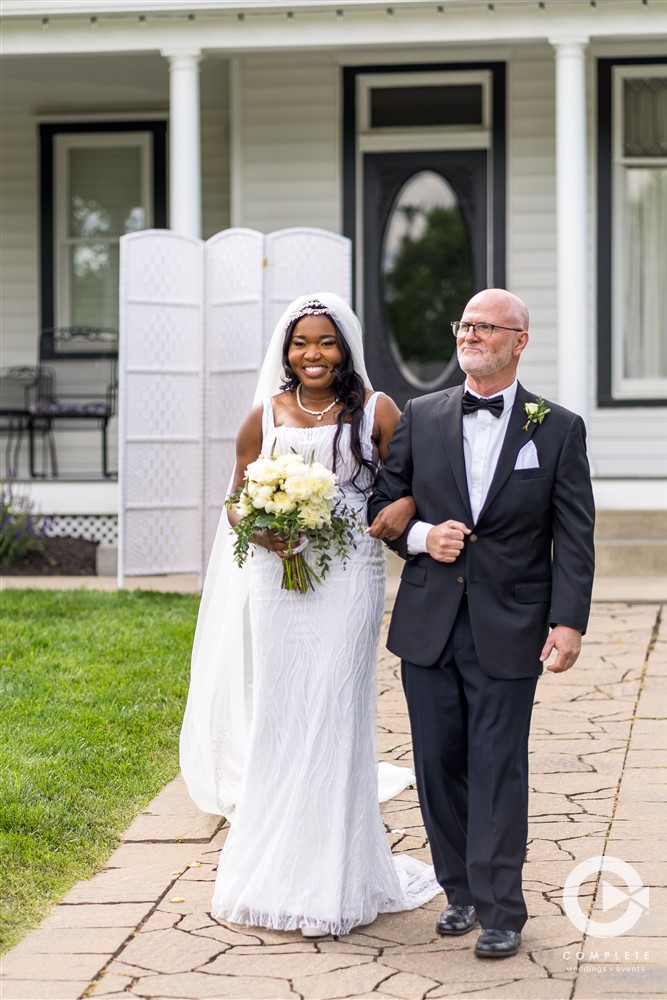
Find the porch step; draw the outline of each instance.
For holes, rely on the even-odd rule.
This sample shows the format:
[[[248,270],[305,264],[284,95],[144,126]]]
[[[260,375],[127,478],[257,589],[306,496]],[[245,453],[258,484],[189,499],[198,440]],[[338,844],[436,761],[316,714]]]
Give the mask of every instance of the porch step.
[[[97,546],[96,553],[96,572],[98,576],[116,576],[117,572],[117,556],[118,554],[117,545],[113,544],[101,543]]]
[[[646,576],[667,575],[667,511],[599,511],[597,515],[595,536],[596,544],[596,574],[604,576]]]

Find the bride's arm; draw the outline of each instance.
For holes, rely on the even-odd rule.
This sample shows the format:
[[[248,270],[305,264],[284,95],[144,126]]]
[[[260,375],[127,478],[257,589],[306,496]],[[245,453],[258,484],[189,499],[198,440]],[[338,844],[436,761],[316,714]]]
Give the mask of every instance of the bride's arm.
[[[259,457],[262,444],[262,425],[263,403],[253,408],[242,424],[236,439],[236,463],[230,493],[243,486],[247,467]],[[252,539],[253,544],[259,545],[281,556],[286,554],[287,542],[270,529],[264,529],[253,532]],[[227,515],[230,524],[233,528],[240,521],[241,516],[236,510],[228,509]]]
[[[383,538],[393,541],[401,536],[417,512],[412,496],[404,496],[384,507],[377,515],[367,530],[369,535],[376,538]],[[382,461],[386,456],[389,445],[400,419],[400,410],[390,397],[382,394],[377,398],[373,437]]]

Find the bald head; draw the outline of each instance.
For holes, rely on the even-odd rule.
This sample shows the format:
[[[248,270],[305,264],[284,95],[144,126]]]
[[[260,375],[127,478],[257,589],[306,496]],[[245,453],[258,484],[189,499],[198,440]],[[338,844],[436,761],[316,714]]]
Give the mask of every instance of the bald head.
[[[501,391],[514,381],[520,356],[529,340],[528,327],[529,319],[527,307],[520,298],[506,290],[493,288],[481,291],[471,298],[463,311],[462,320],[468,332],[457,335],[457,353],[460,366],[466,374],[468,387],[484,396],[489,396]],[[485,331],[480,337],[480,328]]]
[[[469,300],[464,313],[470,309],[477,310],[489,310],[495,314],[504,316],[502,322],[521,330],[529,330],[529,314],[526,304],[519,297],[504,289],[491,288],[483,290],[475,295]],[[495,322],[501,323],[500,319]]]

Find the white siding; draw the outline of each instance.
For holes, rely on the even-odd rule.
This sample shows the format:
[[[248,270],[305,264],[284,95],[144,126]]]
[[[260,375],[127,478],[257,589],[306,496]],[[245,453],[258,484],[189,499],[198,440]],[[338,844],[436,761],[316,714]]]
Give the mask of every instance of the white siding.
[[[507,136],[508,145],[507,222],[507,286],[528,303],[531,317],[531,340],[521,360],[519,376],[526,386],[548,398],[556,398],[556,265],[555,94],[553,50],[547,46],[518,50],[508,65]]]
[[[24,111],[3,110],[0,116],[0,143],[2,150],[0,161],[0,232],[2,265],[0,280],[0,325],[2,365],[34,364],[37,356],[37,335],[39,327],[38,244],[37,202],[38,198],[37,151],[37,131],[33,117]]]
[[[201,116],[202,200],[202,235],[205,240],[230,226],[229,168],[229,89],[228,66],[224,60],[210,58],[201,63]]]
[[[341,199],[339,161],[340,157],[339,88],[338,69],[331,54],[302,52],[296,59],[291,55],[245,57],[242,62],[241,81],[243,179],[242,184],[243,225],[268,233],[281,228],[307,225],[339,232]]]

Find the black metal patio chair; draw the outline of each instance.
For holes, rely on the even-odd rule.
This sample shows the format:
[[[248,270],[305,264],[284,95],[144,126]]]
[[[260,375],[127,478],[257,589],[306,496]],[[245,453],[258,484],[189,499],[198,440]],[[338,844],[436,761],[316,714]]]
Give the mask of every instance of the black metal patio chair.
[[[80,326],[49,328],[41,333],[36,398],[29,406],[30,462],[30,474],[34,477],[47,477],[46,452],[44,452],[41,472],[35,470],[35,435],[41,433],[51,446],[49,452],[51,477],[58,478],[58,465],[53,431],[62,423],[77,428],[100,430],[101,437],[101,470],[104,477],[109,478],[117,474],[108,467],[108,423],[116,413],[117,391],[118,336],[117,330]]]

